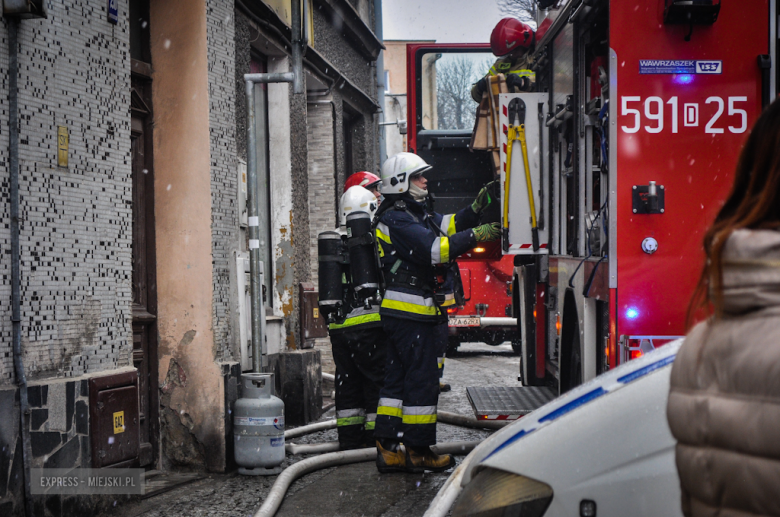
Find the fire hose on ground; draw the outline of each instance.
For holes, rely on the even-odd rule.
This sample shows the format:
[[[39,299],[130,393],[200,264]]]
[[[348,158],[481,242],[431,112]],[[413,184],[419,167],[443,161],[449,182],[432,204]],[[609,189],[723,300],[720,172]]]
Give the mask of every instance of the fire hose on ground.
[[[372,448],[344,451],[338,451],[338,442],[325,442],[316,444],[297,444],[289,443],[285,445],[286,452],[293,455],[308,454],[320,454],[320,455],[300,461],[284,470],[277,479],[263,504],[254,517],[272,517],[281,505],[286,493],[293,481],[306,474],[318,470],[335,466],[375,460],[376,456],[376,449]],[[498,429],[510,423],[505,421],[481,421],[451,412],[439,411],[437,420],[442,423],[478,429]],[[460,480],[465,469],[460,465],[448,479],[429,508],[439,507],[449,509],[460,491]],[[285,431],[285,440],[335,428],[337,420],[333,419]],[[434,449],[436,453],[460,455],[471,452],[482,440],[476,441],[456,442],[435,445]]]
[[[438,411],[437,416],[437,420],[441,423],[477,429],[494,430],[499,429],[512,422],[509,421],[487,420],[479,420],[469,417],[445,411]],[[333,419],[316,423],[288,430],[284,432],[285,441],[305,435],[336,428],[336,420]]]
[[[253,517],[273,517],[281,505],[285,495],[293,481],[306,474],[314,471],[340,465],[370,461],[375,460],[377,452],[375,448],[333,452],[305,459],[294,464],[287,468],[279,475],[260,509],[255,513]],[[467,441],[438,444],[432,448],[437,454],[445,454],[462,455],[471,452],[482,440],[476,441]]]

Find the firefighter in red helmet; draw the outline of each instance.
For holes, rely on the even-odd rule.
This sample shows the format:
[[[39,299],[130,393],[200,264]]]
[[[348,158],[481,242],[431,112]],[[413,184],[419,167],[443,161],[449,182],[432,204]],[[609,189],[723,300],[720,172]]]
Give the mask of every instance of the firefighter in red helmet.
[[[514,93],[521,91],[531,91],[535,80],[535,74],[530,68],[531,63],[530,55],[535,45],[535,37],[533,29],[528,25],[514,18],[503,18],[493,29],[490,40],[492,53],[498,57],[487,75],[474,84],[471,91],[472,98],[477,102],[481,101],[483,94],[487,91],[489,77],[500,74],[504,74],[509,92]]]
[[[375,195],[376,198],[381,201],[381,196],[380,189],[381,179],[376,175],[367,171],[359,171],[350,175],[345,182],[344,191],[345,193],[351,186],[360,186],[365,188]]]

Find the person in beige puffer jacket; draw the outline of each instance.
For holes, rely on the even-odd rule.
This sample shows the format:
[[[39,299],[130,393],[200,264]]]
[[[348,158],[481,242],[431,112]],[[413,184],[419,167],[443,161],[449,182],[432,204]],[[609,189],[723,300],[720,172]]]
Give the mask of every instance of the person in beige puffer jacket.
[[[776,100],[760,117],[750,134],[738,162],[733,190],[704,239],[707,260],[688,314],[704,310],[712,315],[689,331],[673,365],[667,413],[670,428],[677,441],[676,460],[682,491],[682,509],[685,516],[724,517],[780,516],[780,101]]]

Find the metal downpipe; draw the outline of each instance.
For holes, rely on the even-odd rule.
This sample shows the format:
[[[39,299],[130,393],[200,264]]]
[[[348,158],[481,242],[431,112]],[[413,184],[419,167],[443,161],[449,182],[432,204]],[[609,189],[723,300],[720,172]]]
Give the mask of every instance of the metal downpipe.
[[[371,461],[375,459],[377,453],[376,448],[367,448],[329,453],[302,460],[287,468],[279,475],[262,505],[253,516],[256,517],[273,517],[281,505],[286,493],[293,481],[306,474],[317,470],[347,464]],[[468,441],[437,444],[431,448],[438,454],[445,454],[462,455],[470,452],[482,441]]]
[[[384,121],[385,111],[385,91],[389,85],[385,85],[384,63],[383,59],[384,55],[384,50],[380,50],[376,63],[377,100],[380,107],[380,124],[378,128],[379,164],[380,168],[387,158],[386,153],[386,126],[381,125]],[[383,42],[383,29],[382,0],[374,0],[374,9],[375,27],[374,32],[377,38]]]
[[[293,82],[294,73],[271,73],[267,74],[244,74],[246,88],[248,120],[247,165],[247,191],[250,263],[251,340],[253,359],[253,371],[260,374],[266,367],[264,328],[264,312],[262,296],[262,287],[260,283],[260,232],[259,221],[257,137],[254,95],[254,84],[259,83],[268,83]]]
[[[20,278],[19,205],[19,145],[18,122],[18,33],[20,21],[12,16],[8,19],[9,53],[9,147],[10,177],[11,260],[12,308],[12,342],[14,367],[20,396],[20,435],[22,439],[22,446],[24,486],[24,500],[26,515],[32,517],[33,511],[30,482],[30,454],[29,419],[30,415],[27,384],[21,349]]]
[[[292,61],[292,67],[294,76],[293,85],[293,94],[304,94],[303,81],[303,70],[302,68],[304,39],[302,35],[301,10],[301,0],[291,0],[291,21],[292,43],[291,53]]]

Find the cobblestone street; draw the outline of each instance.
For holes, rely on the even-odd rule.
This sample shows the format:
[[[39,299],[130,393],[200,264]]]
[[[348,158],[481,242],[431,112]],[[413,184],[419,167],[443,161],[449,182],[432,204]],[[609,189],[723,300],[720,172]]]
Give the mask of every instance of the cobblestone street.
[[[281,517],[305,516],[417,516],[423,513],[451,472],[435,474],[378,474],[373,462],[326,469],[309,474],[293,483],[277,515]],[[230,474],[226,475],[211,475],[159,495],[117,509],[109,514],[127,517],[252,516],[264,500],[276,477],[251,477]],[[456,357],[447,357],[444,380],[452,385],[452,391],[440,395],[439,409],[465,415],[474,416],[464,390],[468,386],[517,385],[518,357],[512,354],[509,343],[497,347],[475,344],[463,344]],[[438,424],[438,441],[443,442],[480,439],[488,436],[490,432]],[[295,439],[293,443],[314,443],[337,440],[336,430],[330,430]],[[284,467],[306,458],[288,455]],[[326,420],[334,418],[334,412],[332,408],[321,419]]]

